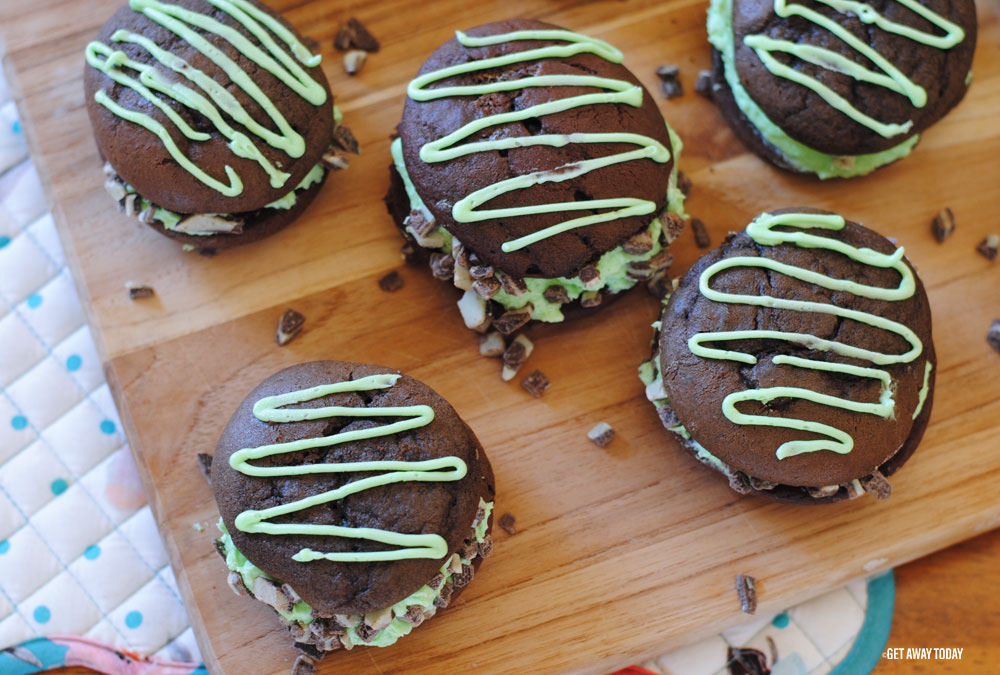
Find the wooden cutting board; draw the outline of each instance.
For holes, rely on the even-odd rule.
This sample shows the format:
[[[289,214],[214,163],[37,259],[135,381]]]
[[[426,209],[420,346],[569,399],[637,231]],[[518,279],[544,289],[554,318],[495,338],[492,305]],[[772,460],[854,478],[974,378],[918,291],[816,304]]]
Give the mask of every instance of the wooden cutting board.
[[[348,171],[333,176],[301,222],[265,242],[208,259],[189,253],[116,212],[101,186],[103,177],[82,104],[82,48],[120,0],[39,0],[0,5],[7,68],[115,396],[206,662],[214,673],[287,673],[295,653],[268,609],[231,593],[211,542],[217,509],[193,462],[196,452],[210,452],[231,412],[256,383],[281,367],[320,358],[366,361],[399,368],[425,381],[450,400],[479,436],[494,462],[498,489],[497,513],[517,516],[516,535],[495,528],[496,552],[454,608],[389,649],[359,649],[327,658],[321,673],[605,672],[743,621],[733,584],[739,572],[758,577],[761,613],[773,612],[857,577],[894,566],[1000,525],[1000,358],[983,339],[991,320],[1000,316],[1000,266],[973,251],[986,232],[1000,231],[1000,28],[996,3],[982,2],[974,84],[964,103],[926,134],[912,157],[863,179],[825,183],[780,172],[745,153],[709,102],[692,92],[697,71],[709,65],[702,0],[599,2],[478,3],[461,0],[354,2],[275,0],[288,18],[323,46],[324,65],[347,123],[365,148]],[[687,94],[658,104],[686,142],[680,165],[696,184],[687,208],[706,222],[716,243],[766,208],[805,204],[832,209],[899,239],[924,279],[933,307],[939,368],[933,416],[920,450],[897,477],[888,504],[870,498],[818,508],[789,507],[734,495],[720,478],[687,457],[661,427],[634,373],[647,354],[658,303],[639,289],[587,322],[532,329],[537,348],[526,369],[544,371],[554,384],[540,401],[500,379],[498,362],[480,357],[454,306],[455,292],[399,260],[399,236],[380,202],[388,184],[388,141],[402,109],[405,86],[425,57],[455,30],[506,17],[516,11],[608,40],[624,49],[627,63],[652,92],[658,92],[655,66],[677,62]],[[384,43],[356,78],[346,77],[331,43],[339,24],[353,14],[361,18]],[[307,316],[305,333],[283,349],[273,343],[274,324],[287,306]],[[945,205],[954,209],[959,229],[943,246],[930,236],[929,221]],[[585,432],[602,419],[614,425],[619,436],[603,451],[589,443]],[[157,289],[153,300],[130,302],[122,286],[126,280],[145,280]],[[687,234],[674,247],[678,275],[700,254]],[[377,279],[398,268],[406,287],[392,295],[378,290]]]

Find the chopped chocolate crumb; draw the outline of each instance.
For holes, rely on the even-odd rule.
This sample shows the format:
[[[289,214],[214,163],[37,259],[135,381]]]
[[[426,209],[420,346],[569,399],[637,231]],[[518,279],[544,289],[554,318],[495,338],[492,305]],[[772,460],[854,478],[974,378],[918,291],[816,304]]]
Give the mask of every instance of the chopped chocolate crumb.
[[[696,218],[692,218],[690,224],[695,240],[697,246],[702,249],[710,248],[711,244],[711,239],[706,227],[700,219]]]
[[[418,626],[424,619],[423,607],[420,605],[409,605],[407,608],[406,613],[399,618],[401,618],[410,623]]]
[[[562,286],[557,284],[548,286],[543,293],[545,300],[554,304],[565,304],[571,301],[570,300],[567,290]]]
[[[530,356],[533,350],[533,344],[530,339],[523,335],[518,335],[505,350],[502,357],[503,361],[503,366],[501,378],[505,381],[509,381],[514,378],[517,373]]]
[[[198,467],[202,475],[211,486],[211,469],[213,457],[212,455],[205,453],[198,453],[196,456]]]
[[[331,147],[321,156],[321,163],[330,170],[335,171],[346,169],[349,167],[349,162],[343,152],[335,148]]]
[[[954,232],[956,225],[953,213],[951,209],[947,207],[938,212],[932,221],[931,226],[932,233],[938,243],[942,243]]]
[[[475,575],[475,568],[471,565],[463,565],[461,572],[460,572],[452,576],[452,582],[456,588],[461,588],[469,584]]]
[[[757,478],[752,476],[748,476],[748,480],[751,487],[755,490],[761,491],[764,490],[772,490],[777,487],[777,483]]]
[[[712,79],[712,74],[710,70],[701,70],[698,74],[695,85],[695,91],[700,95],[710,100],[713,98]]]
[[[677,186],[685,196],[689,195],[693,186],[692,182],[685,172],[681,171],[678,171],[677,178]]]
[[[442,253],[435,252],[430,254],[430,259],[429,264],[434,277],[441,280],[449,280],[454,276],[455,262],[454,258],[450,255]]]
[[[378,41],[358,19],[352,17],[348,20],[346,28],[350,36],[350,44],[359,49],[369,52],[376,52],[380,50],[380,45]]]
[[[673,212],[667,212],[663,218],[664,222],[664,229],[668,237],[668,241],[672,241],[679,237],[685,226],[685,221],[681,216]]]
[[[995,260],[998,254],[998,247],[1000,247],[1000,234],[992,233],[985,237],[983,241],[977,246],[976,250],[989,260]]]
[[[497,522],[498,526],[502,529],[509,535],[514,535],[518,532],[515,526],[516,520],[515,516],[508,512],[503,513]]]
[[[631,255],[641,255],[647,253],[652,250],[654,244],[651,232],[647,229],[640,232],[626,240],[622,245],[624,252]]]
[[[333,141],[339,148],[356,155],[360,154],[360,147],[353,134],[347,126],[339,125],[334,130]]]
[[[531,313],[533,308],[530,303],[524,307],[516,310],[509,310],[493,321],[494,327],[500,332],[505,335],[510,335],[528,323],[531,317]]]
[[[811,497],[819,499],[829,497],[835,495],[840,489],[841,485],[827,485],[829,486],[811,487],[807,487],[807,491]]]
[[[478,543],[478,555],[482,558],[486,558],[490,556],[492,552],[493,548],[493,542],[491,537],[488,534],[484,539],[484,541]]]
[[[426,584],[434,590],[437,590],[443,581],[445,577],[439,572]]]
[[[353,49],[345,52],[343,59],[343,65],[346,73],[352,76],[357,74],[363,66],[367,57],[367,52],[357,49]]]
[[[471,283],[472,288],[477,294],[486,299],[490,299],[500,291],[501,287],[501,283],[493,277],[487,277],[480,279],[476,279]]]
[[[213,539],[213,545],[218,554],[224,559],[227,557],[225,547],[221,539]]]
[[[987,332],[986,339],[988,343],[994,350],[1000,353],[1000,319],[995,319],[991,325]]]
[[[884,500],[889,498],[892,490],[892,486],[882,473],[877,470],[870,475],[860,479],[860,483],[867,492],[879,500]]]
[[[460,551],[460,557],[464,560],[473,560],[478,554],[478,542],[474,539],[470,540],[465,540]]]
[[[405,284],[404,280],[395,269],[381,278],[378,282],[379,287],[382,291],[391,293],[399,290],[403,288]]]
[[[469,268],[470,277],[477,280],[482,280],[494,277],[494,269],[492,266],[480,265],[474,265]]]
[[[215,257],[219,252],[219,250],[215,248],[198,248],[197,251],[198,254],[203,257]]]
[[[581,306],[585,308],[591,308],[599,306],[601,304],[603,297],[602,292],[598,290],[592,291],[584,291],[581,295],[579,301]]]
[[[443,608],[447,607],[451,599],[454,589],[453,584],[449,581],[444,584],[439,592],[438,596],[434,600],[433,604],[439,608]]]
[[[661,299],[665,297],[670,288],[670,280],[666,270],[659,270],[651,275],[646,282],[646,286],[649,293],[655,297]]]
[[[730,488],[740,494],[746,495],[752,493],[748,478],[743,472],[737,471],[729,473],[729,484]]]
[[[607,446],[613,439],[615,435],[614,429],[607,422],[600,422],[587,433],[588,438],[597,446],[603,448]]]
[[[335,36],[334,41],[334,47],[340,51],[347,51],[351,46],[351,31],[345,26],[340,29]]]
[[[527,291],[527,283],[522,279],[517,279],[505,274],[500,273],[495,275],[500,279],[506,293],[513,296],[519,296]]]
[[[541,398],[544,393],[552,384],[540,370],[536,370],[521,381],[522,388],[535,398]]]
[[[227,584],[236,596],[248,596],[249,592],[244,583],[240,574],[234,571],[230,571],[227,577]]]
[[[481,356],[489,357],[493,358],[502,356],[505,350],[505,344],[503,336],[498,331],[492,331],[479,337],[479,347]]]
[[[683,88],[679,78],[679,66],[671,64],[669,65],[663,65],[656,69],[656,73],[660,80],[662,93],[668,99],[672,99],[683,95]]]
[[[754,614],[757,606],[756,579],[750,575],[738,574],[736,578],[736,587],[742,611],[749,614]]]
[[[371,641],[379,632],[370,627],[363,621],[358,623],[355,629],[358,637],[366,643]]]
[[[600,279],[600,274],[595,265],[588,265],[580,270],[578,276],[583,284],[588,287],[595,285]]]
[[[416,248],[411,242],[406,242],[401,247],[400,251],[401,257],[405,263],[410,265],[419,264],[421,257],[418,253]]]
[[[287,344],[301,332],[305,320],[305,316],[293,309],[286,309],[279,320],[276,333],[276,341],[279,346],[283,346]]]
[[[406,226],[411,229],[417,236],[426,237],[435,229],[436,224],[432,218],[428,218],[421,210],[412,209],[405,220]]]
[[[125,283],[125,287],[131,300],[141,299],[151,297],[156,294],[153,287],[139,282],[129,281]]]
[[[741,648],[729,647],[727,650],[727,664],[729,675],[769,675],[772,671],[767,667],[766,656],[759,650],[747,647]]]

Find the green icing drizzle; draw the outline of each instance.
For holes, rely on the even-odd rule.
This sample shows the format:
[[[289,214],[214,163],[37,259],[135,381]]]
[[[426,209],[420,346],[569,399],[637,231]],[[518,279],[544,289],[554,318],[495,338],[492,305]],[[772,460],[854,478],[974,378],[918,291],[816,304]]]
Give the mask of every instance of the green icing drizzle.
[[[498,209],[478,209],[484,204],[501,195],[548,182],[561,182],[574,179],[591,171],[644,158],[664,164],[670,160],[670,152],[661,143],[647,136],[623,132],[597,133],[547,134],[460,143],[482,130],[509,123],[544,116],[587,105],[622,104],[638,107],[642,105],[642,88],[627,81],[586,75],[545,75],[471,85],[453,85],[427,89],[430,84],[463,74],[546,58],[563,58],[582,53],[592,53],[614,64],[623,61],[621,52],[604,41],[564,30],[526,30],[479,37],[456,32],[457,41],[465,47],[478,47],[520,40],[550,40],[570,43],[542,47],[454,65],[419,76],[408,85],[408,96],[415,101],[426,101],[457,96],[477,96],[532,87],[588,87],[604,91],[573,96],[532,106],[521,110],[485,116],[421,147],[420,158],[427,163],[446,161],[469,154],[540,145],[558,147],[574,144],[622,143],[637,146],[636,150],[569,163],[551,171],[538,171],[504,180],[477,190],[454,204],[452,214],[455,220],[463,223],[544,213],[601,209],[613,209],[602,213],[574,218],[502,244],[503,252],[512,252],[566,231],[616,219],[653,213],[656,207],[654,202],[630,197],[533,205]]]
[[[766,258],[738,256],[717,261],[705,269],[699,277],[699,291],[712,301],[832,315],[853,320],[897,334],[909,343],[910,349],[902,354],[885,354],[802,333],[764,330],[749,330],[697,333],[688,340],[689,350],[699,357],[756,364],[756,357],[736,351],[706,347],[702,343],[756,339],[779,340],[881,365],[913,362],[922,352],[922,343],[909,327],[879,316],[826,303],[789,300],[775,297],[721,292],[711,288],[711,277],[726,269],[741,267],[756,267],[769,269],[804,282],[835,291],[846,291],[858,296],[888,301],[897,301],[911,297],[916,289],[913,271],[902,260],[904,251],[901,247],[889,255],[866,248],[857,248],[835,239],[775,227],[840,231],[846,223],[841,216],[799,213],[772,214],[764,213],[747,226],[747,233],[758,244],[772,246],[788,243],[807,249],[819,248],[834,251],[865,265],[894,270],[901,274],[897,288],[881,288],[838,279]],[[778,354],[772,363],[875,379],[882,384],[878,403],[861,403],[799,387],[771,387],[728,394],[722,404],[724,415],[735,424],[776,426],[825,435],[828,439],[791,441],[780,445],[775,454],[780,459],[807,452],[828,450],[842,454],[850,452],[854,444],[852,436],[832,426],[810,421],[741,413],[736,405],[749,399],[764,404],[779,398],[798,398],[819,404],[887,418],[894,415],[893,387],[890,376],[884,370]],[[925,373],[925,388],[927,383],[928,369]]]
[[[373,528],[356,528],[305,523],[272,523],[267,520],[341,499],[368,489],[403,482],[436,482],[460,480],[466,475],[467,465],[460,458],[452,456],[423,461],[372,461],[269,467],[254,466],[250,461],[277,455],[390,435],[425,426],[434,419],[434,411],[428,405],[363,408],[336,406],[308,409],[283,409],[284,406],[305,402],[335,393],[376,390],[392,387],[401,376],[397,374],[378,374],[344,382],[338,382],[260,399],[253,406],[254,416],[264,422],[281,423],[337,417],[399,417],[403,419],[389,424],[314,438],[241,449],[231,455],[229,461],[233,469],[249,476],[280,477],[330,473],[381,471],[385,473],[351,482],[339,488],[267,509],[244,511],[235,518],[235,526],[242,531],[249,533],[339,536],[373,541],[403,548],[385,551],[324,553],[305,548],[292,556],[295,561],[306,562],[321,559],[342,562],[358,562],[445,557],[448,543],[441,536],[434,534],[405,534]]]
[[[933,364],[929,360],[925,364],[925,372],[922,386],[918,396],[918,403],[911,418],[915,420],[921,412],[925,403],[927,395],[929,391],[929,378],[933,368]]]
[[[99,42],[90,42],[85,53],[88,64],[101,71],[118,84],[130,88],[166,115],[184,136],[192,141],[207,141],[211,136],[194,130],[153,91],[158,92],[205,116],[229,142],[229,148],[236,156],[255,160],[268,175],[272,187],[282,187],[290,176],[272,165],[248,136],[234,129],[222,116],[223,112],[267,143],[295,159],[305,152],[305,140],[288,123],[271,101],[239,65],[200,33],[212,33],[224,39],[238,52],[275,76],[298,95],[314,105],[320,105],[328,99],[324,87],[308,75],[295,60],[309,67],[317,66],[321,57],[313,54],[281,23],[246,0],[206,0],[241,24],[259,42],[259,46],[235,29],[207,15],[156,0],[130,0],[130,7],[185,40],[215,64],[264,111],[280,132],[275,133],[252,118],[226,88],[179,57],[163,49],[144,36],[124,30],[114,31],[111,41],[133,44],[143,48],[159,63],[194,83],[208,94],[207,98],[190,87],[167,79],[152,64],[143,64],[130,59],[126,53]],[[174,160],[201,182],[227,196],[242,194],[243,182],[230,166],[225,167],[228,184],[210,176],[188,158],[164,126],[147,114],[125,108],[113,101],[103,89],[95,92],[95,100],[116,115],[145,128],[157,136]],[[276,43],[268,31],[284,42],[294,57]],[[138,80],[126,73],[124,69],[138,73]]]
[[[738,107],[765,140],[779,152],[787,164],[797,171],[814,173],[821,179],[836,177],[846,178],[863,175],[908,155],[919,140],[919,135],[914,135],[897,145],[884,151],[859,155],[834,156],[817,151],[793,139],[778,126],[771,121],[743,87],[734,62],[734,40],[732,28],[732,0],[711,0],[707,21],[709,40],[722,56],[724,76]]]

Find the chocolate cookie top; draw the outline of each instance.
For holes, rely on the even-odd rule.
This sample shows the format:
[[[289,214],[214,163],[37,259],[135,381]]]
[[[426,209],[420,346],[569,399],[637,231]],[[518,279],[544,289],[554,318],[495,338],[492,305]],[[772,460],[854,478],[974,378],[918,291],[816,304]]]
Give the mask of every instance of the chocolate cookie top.
[[[330,143],[334,125],[331,94],[318,60],[288,23],[255,0],[133,0],[110,18],[86,49],[85,99],[99,149],[120,176],[142,196],[161,207],[180,213],[235,213],[256,210],[290,193],[316,164]]]
[[[726,464],[759,480],[794,486],[838,485],[872,473],[904,446],[928,395],[934,360],[930,311],[924,289],[902,252],[881,235],[837,215],[809,209],[767,212],[699,261],[687,273],[665,309],[660,340],[660,365],[668,400],[691,437]]]
[[[433,53],[411,83],[399,131],[407,172],[432,217],[485,262],[513,276],[569,277],[643,228],[664,209],[673,153],[666,125],[651,96],[621,63],[623,55],[610,44],[537,21],[518,19],[483,25],[458,34]]]
[[[263,382],[243,401],[220,438],[212,466],[212,483],[220,512],[237,548],[257,567],[290,585],[322,616],[361,614],[391,606],[428,582],[437,572],[445,558],[460,548],[476,516],[480,499],[492,502],[494,493],[492,469],[477,439],[450,405],[425,384],[384,367],[344,362],[323,361],[303,364],[280,371]]]
[[[976,41],[976,11],[972,0],[732,0],[732,28],[734,39],[734,60],[741,84],[769,119],[784,130],[788,135],[815,150],[834,155],[857,155],[885,150],[922,131],[944,116],[965,95]]]

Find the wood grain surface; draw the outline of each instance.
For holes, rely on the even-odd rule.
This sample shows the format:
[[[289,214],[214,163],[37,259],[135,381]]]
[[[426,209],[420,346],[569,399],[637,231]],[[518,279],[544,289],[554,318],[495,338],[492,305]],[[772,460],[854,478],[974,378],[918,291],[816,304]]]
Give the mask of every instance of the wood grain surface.
[[[497,471],[498,513],[515,513],[520,531],[511,537],[497,530],[496,552],[458,604],[389,650],[358,649],[326,659],[320,672],[449,672],[608,671],[742,621],[732,582],[740,572],[759,578],[761,611],[776,611],[847,581],[924,555],[999,525],[1000,360],[983,339],[991,319],[1000,314],[1000,267],[973,252],[985,233],[1000,230],[995,208],[1000,172],[1000,28],[996,3],[982,2],[974,85],[963,103],[925,135],[914,155],[865,179],[825,183],[776,171],[743,151],[710,103],[692,92],[696,73],[709,65],[702,0],[603,2],[542,1],[518,3],[518,14],[547,20],[619,44],[635,74],[655,93],[655,66],[678,63],[688,95],[659,104],[686,142],[680,165],[695,183],[688,210],[706,222],[715,242],[766,208],[807,205],[830,208],[898,239],[924,278],[932,305],[939,365],[934,411],[922,447],[897,478],[890,503],[867,499],[817,509],[788,507],[736,496],[719,477],[692,461],[665,435],[634,374],[646,355],[657,302],[638,290],[585,323],[532,329],[537,350],[526,368],[543,370],[555,384],[540,401],[498,378],[498,362],[480,358],[453,305],[456,295],[418,268],[400,269],[407,286],[393,295],[378,290],[377,279],[400,266],[398,236],[380,201],[388,183],[388,139],[400,115],[406,84],[426,55],[458,29],[511,15],[511,5],[452,0],[359,2],[275,1],[290,20],[323,45],[324,65],[343,113],[365,150],[348,171],[333,176],[302,220],[270,240],[210,259],[183,253],[172,243],[117,213],[101,187],[103,178],[82,105],[82,48],[119,0],[42,0],[0,6],[7,67],[53,207],[131,444],[207,663],[217,673],[284,673],[295,655],[267,608],[230,594],[210,542],[217,509],[193,462],[195,453],[211,451],[229,415],[254,384],[281,367],[316,358],[368,361],[406,370],[449,398],[483,441]],[[351,14],[362,18],[385,45],[356,78],[346,77],[330,44],[337,26]],[[277,317],[290,305],[307,315],[306,332],[282,350],[272,342]],[[930,237],[929,220],[944,205],[955,210],[959,230],[942,246]],[[590,445],[584,433],[604,419],[620,434],[605,451]],[[129,279],[150,282],[158,293],[150,302],[130,302],[122,286]],[[681,274],[699,254],[688,234],[675,247],[675,271]]]

